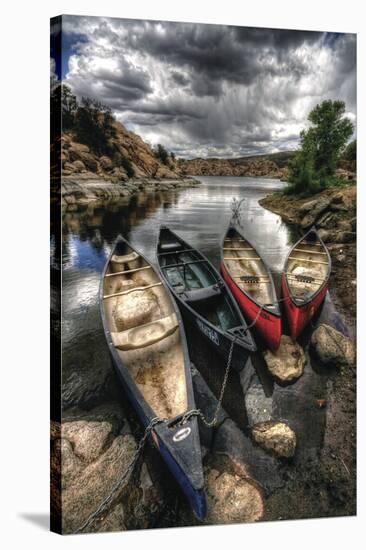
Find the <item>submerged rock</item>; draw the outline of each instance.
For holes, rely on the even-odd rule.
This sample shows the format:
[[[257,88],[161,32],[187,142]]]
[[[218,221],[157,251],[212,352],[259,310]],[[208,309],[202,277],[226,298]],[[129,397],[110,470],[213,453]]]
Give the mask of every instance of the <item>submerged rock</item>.
[[[311,352],[317,357],[322,364],[331,366],[342,365],[352,365],[355,361],[355,346],[351,340],[333,327],[323,323],[316,329],[312,335],[310,345]]]
[[[267,349],[264,353],[264,357],[270,373],[277,379],[283,382],[290,382],[300,377],[303,373],[306,362],[306,359],[304,351],[298,343],[292,341],[290,337],[282,334],[280,348],[275,353]]]
[[[256,424],[252,429],[252,436],[255,442],[268,451],[273,452],[276,456],[289,458],[294,455],[296,448],[296,433],[284,422],[269,421]]]

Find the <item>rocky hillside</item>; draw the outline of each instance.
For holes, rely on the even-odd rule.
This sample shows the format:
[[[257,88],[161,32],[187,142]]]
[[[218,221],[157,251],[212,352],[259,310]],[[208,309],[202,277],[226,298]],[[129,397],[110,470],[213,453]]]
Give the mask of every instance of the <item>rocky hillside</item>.
[[[237,176],[287,178],[287,165],[294,153],[290,152],[278,153],[271,155],[262,155],[229,159],[210,158],[206,159],[199,158],[188,160],[179,159],[179,166],[183,174],[187,175],[222,176]]]
[[[166,165],[156,158],[150,146],[144,142],[140,136],[129,131],[120,123],[116,121],[113,123],[115,135],[110,141],[111,148],[115,151],[113,157],[104,155],[100,156],[93,153],[87,145],[77,142],[73,132],[64,132],[61,138],[61,149],[62,173],[64,177],[79,174],[96,174],[107,179],[119,181],[126,181],[132,176],[128,172],[132,169],[134,178],[178,179],[181,175],[181,171],[175,162],[169,158]]]

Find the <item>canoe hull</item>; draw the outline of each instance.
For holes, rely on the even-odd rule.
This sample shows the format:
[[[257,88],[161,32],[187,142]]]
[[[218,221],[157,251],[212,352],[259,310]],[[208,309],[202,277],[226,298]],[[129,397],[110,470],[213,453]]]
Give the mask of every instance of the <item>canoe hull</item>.
[[[285,274],[282,275],[282,290],[284,301],[284,305],[286,312],[290,330],[291,337],[293,341],[296,341],[298,337],[320,308],[324,301],[327,291],[327,285],[325,285],[317,295],[309,302],[300,306],[294,303],[290,295]]]
[[[230,276],[223,262],[221,264],[221,270],[224,279],[238,303],[246,318],[251,322],[255,321],[255,328],[268,346],[272,351],[276,351],[279,347],[281,338],[282,327],[281,326],[281,317],[277,315],[274,315],[265,310],[260,310],[259,305],[250,299],[249,296],[242,292]]]
[[[223,332],[215,329],[212,325],[208,323],[202,318],[195,315],[178,296],[174,295],[175,298],[185,323],[198,330],[210,347],[219,355],[226,367],[226,362],[229,356],[230,350],[232,343],[232,339],[227,337]],[[239,372],[244,368],[252,351],[238,344],[234,344],[231,364],[231,368]]]
[[[236,329],[236,333],[237,339],[234,345],[232,356],[231,368],[240,371],[244,368],[251,353],[256,352],[256,346],[251,334],[247,327],[246,322],[238,305],[220,274],[198,249],[194,249],[168,228],[162,226],[158,242],[157,251],[158,263],[161,276],[166,283],[176,301],[184,321],[201,334],[204,339],[213,350],[217,354],[222,358],[222,363],[226,366]],[[161,265],[161,257],[165,255],[161,251],[162,236],[164,233],[167,241],[171,238],[173,243],[177,243],[181,246],[177,250],[178,254],[185,250],[193,251],[199,262],[203,262],[208,268],[214,284],[221,288],[221,292],[236,320],[235,326],[231,329],[226,330],[221,326],[210,321],[207,315],[201,314],[187,303],[175,289],[169,280],[164,270],[165,265]],[[166,254],[175,253],[171,251]]]
[[[183,470],[177,463],[173,456],[161,438],[157,434],[155,429],[150,440],[159,452],[171,473],[178,483],[190,504],[196,515],[201,520],[205,518],[207,511],[206,496],[203,488],[198,490],[193,487],[189,479]],[[118,363],[112,355],[112,361],[119,379],[144,428],[148,426],[152,419],[148,418],[136,397],[127,383]]]
[[[180,427],[169,427],[164,423],[159,423],[152,432],[150,439],[160,453],[165,463],[184,493],[196,515],[200,520],[206,516],[206,499],[204,489],[204,480],[197,417],[191,417],[185,426],[190,428],[189,436],[177,443],[174,439],[175,432],[179,431]],[[127,368],[114,345],[107,320],[103,303],[104,289],[104,278],[115,249],[121,240],[130,246],[125,239],[119,236],[103,271],[99,292],[100,313],[107,343],[112,360],[113,366],[131,404],[145,429],[156,415],[145,400],[133,381]],[[178,307],[172,298],[172,304],[178,320],[182,338],[181,344],[184,357],[184,364],[187,393],[187,410],[196,409],[194,397],[189,355],[183,324]],[[162,279],[163,285],[170,297],[169,290]],[[149,265],[146,259],[140,254],[144,261]]]

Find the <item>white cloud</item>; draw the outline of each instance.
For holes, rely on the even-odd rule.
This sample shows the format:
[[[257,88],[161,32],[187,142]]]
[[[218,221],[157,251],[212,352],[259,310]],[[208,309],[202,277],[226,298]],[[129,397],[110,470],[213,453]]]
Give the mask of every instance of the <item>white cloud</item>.
[[[356,98],[355,35],[336,35],[329,41],[327,35],[253,29],[239,36],[241,29],[233,27],[144,22],[138,21],[67,16],[62,29],[71,36],[85,35],[88,40],[79,42],[69,61],[69,69],[65,81],[78,96],[86,95],[94,97],[111,106],[120,121],[152,144],[161,143],[181,156],[239,156],[256,152],[268,152],[296,147],[300,130],[306,126],[306,119],[311,108],[324,99],[344,99],[352,121],[356,119]]]

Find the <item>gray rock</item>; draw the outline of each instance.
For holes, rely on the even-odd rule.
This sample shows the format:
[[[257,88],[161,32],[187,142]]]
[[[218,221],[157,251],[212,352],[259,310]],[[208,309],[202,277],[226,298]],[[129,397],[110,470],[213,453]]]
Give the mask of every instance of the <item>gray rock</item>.
[[[306,359],[304,351],[298,343],[292,341],[290,337],[282,334],[280,348],[275,353],[267,349],[263,354],[267,365],[270,372],[274,377],[282,382],[289,382],[299,378],[303,373],[306,362]]]
[[[355,361],[355,347],[352,341],[337,330],[331,326],[323,323],[314,331],[311,338],[310,347],[311,351],[323,365],[333,366],[346,365],[352,365]]]
[[[314,224],[319,217],[329,206],[331,201],[329,197],[323,196],[318,199],[310,201],[311,202],[306,203],[301,207],[300,212],[306,214],[304,218],[301,220],[301,226],[304,230]]]
[[[296,433],[284,422],[269,421],[257,424],[252,428],[252,436],[255,442],[268,451],[273,452],[276,456],[288,458],[293,457],[296,449]]]

